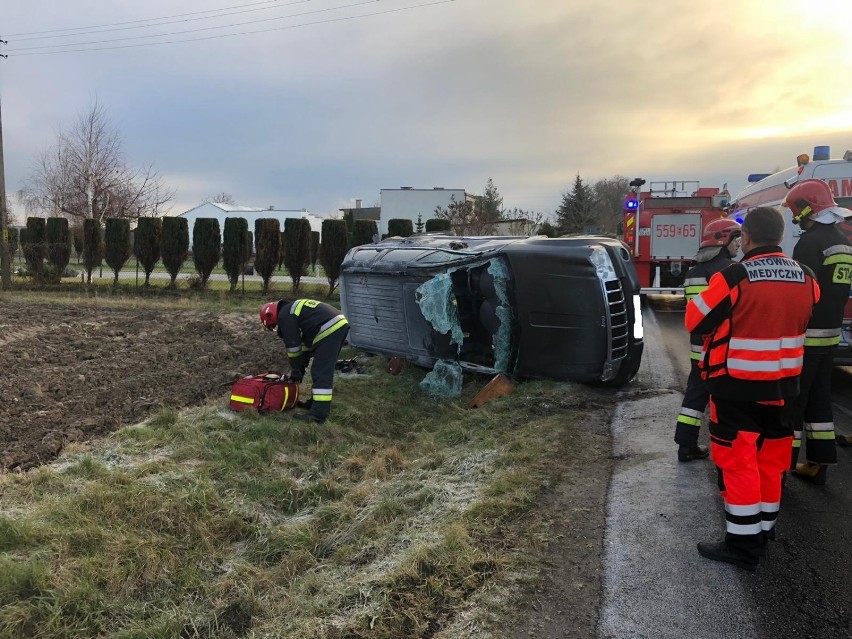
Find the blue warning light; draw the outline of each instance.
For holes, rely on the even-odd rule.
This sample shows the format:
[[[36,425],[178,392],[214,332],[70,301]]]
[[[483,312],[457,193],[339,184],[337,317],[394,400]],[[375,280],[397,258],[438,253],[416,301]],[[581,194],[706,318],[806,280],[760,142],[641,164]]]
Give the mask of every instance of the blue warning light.
[[[634,211],[638,209],[639,203],[634,192],[627,195],[624,203],[624,207],[626,211]]]

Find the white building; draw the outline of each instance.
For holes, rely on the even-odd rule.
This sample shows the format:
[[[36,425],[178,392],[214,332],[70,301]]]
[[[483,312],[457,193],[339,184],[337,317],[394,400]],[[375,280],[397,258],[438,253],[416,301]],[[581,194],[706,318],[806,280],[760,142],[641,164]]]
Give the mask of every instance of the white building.
[[[321,232],[322,218],[309,213],[306,209],[298,210],[280,210],[270,207],[265,209],[241,206],[221,203],[205,202],[179,215],[187,220],[189,232],[190,246],[192,242],[194,222],[200,218],[216,218],[219,222],[220,234],[224,232],[225,219],[234,217],[246,219],[248,224],[248,230],[254,234],[255,228],[255,220],[269,218],[278,220],[282,231],[284,231],[285,219],[302,218],[308,219],[312,231]]]
[[[465,189],[447,189],[440,187],[435,187],[431,189],[417,189],[410,187],[403,187],[396,189],[380,189],[380,209],[379,232],[381,236],[388,233],[388,219],[410,219],[415,226],[419,215],[424,224],[429,219],[436,217],[435,210],[439,207],[446,209],[452,202],[460,202],[472,201],[477,197],[466,193]]]

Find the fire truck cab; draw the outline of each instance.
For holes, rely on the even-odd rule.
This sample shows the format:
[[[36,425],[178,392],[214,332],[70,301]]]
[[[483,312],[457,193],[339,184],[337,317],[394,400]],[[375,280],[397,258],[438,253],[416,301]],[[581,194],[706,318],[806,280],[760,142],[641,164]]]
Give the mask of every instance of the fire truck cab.
[[[694,258],[698,250],[703,228],[711,221],[725,217],[730,195],[725,188],[700,187],[699,181],[670,181],[650,182],[648,190],[640,190],[647,182],[639,177],[630,182],[631,191],[626,196],[622,239],[633,255],[642,293],[662,293],[681,294],[685,275],[694,263]]]
[[[799,180],[815,178],[825,181],[829,186],[838,205],[852,210],[852,151],[847,150],[842,159],[831,159],[829,146],[816,146],[812,158],[806,154],[797,155],[796,166],[771,174],[753,174],[748,177],[749,184],[732,200],[729,215],[741,223],[751,209],[761,206],[778,207],[785,216],[785,233],[781,249],[788,255],[792,255],[793,249],[802,233],[801,229],[792,223],[792,213],[782,205],[788,190]],[[845,308],[840,344],[835,352],[834,360],[837,365],[852,366],[852,296]],[[838,228],[852,241],[852,222],[848,221],[839,224]]]

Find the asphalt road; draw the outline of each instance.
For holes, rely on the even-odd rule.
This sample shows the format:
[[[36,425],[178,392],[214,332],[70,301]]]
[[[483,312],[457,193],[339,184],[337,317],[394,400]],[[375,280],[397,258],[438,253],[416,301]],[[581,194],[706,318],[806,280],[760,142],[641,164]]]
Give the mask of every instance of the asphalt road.
[[[598,638],[759,637],[852,638],[852,555],[849,532],[852,521],[852,449],[838,449],[839,464],[830,470],[828,484],[819,488],[792,477],[787,478],[776,538],[756,574],[700,557],[695,543],[724,537],[724,520],[712,462],[677,463],[672,436],[689,364],[682,305],[669,304],[661,297],[645,308],[646,348],[637,382],[624,392],[612,426],[617,466],[610,486],[604,554],[604,588],[598,632]],[[849,369],[837,369],[833,384],[836,429],[843,433],[852,433],[852,376]],[[702,441],[707,442],[706,428],[702,428]]]

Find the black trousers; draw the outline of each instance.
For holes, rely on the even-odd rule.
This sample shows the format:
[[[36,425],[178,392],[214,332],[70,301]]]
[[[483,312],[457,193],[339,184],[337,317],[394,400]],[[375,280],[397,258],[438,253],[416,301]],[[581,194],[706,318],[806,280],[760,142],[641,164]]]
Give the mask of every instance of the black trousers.
[[[349,325],[340,328],[320,341],[312,351],[313,362],[311,366],[312,390],[312,403],[309,412],[320,419],[325,419],[329,416],[333,394],[333,384],[334,374],[338,357],[349,331]]]
[[[709,400],[709,394],[706,384],[701,378],[700,370],[698,366],[697,360],[691,360],[691,368],[680,411],[678,415],[674,439],[677,444],[684,446],[693,446],[697,445],[702,419]]]
[[[833,367],[833,348],[813,348],[805,347],[805,352],[802,371],[800,378],[800,393],[795,403],[794,432],[794,443],[791,468],[795,468],[804,437],[805,443],[805,457],[808,462],[823,464],[833,464],[837,462],[831,391],[831,379]]]

